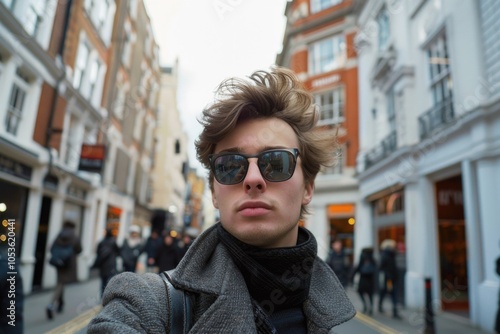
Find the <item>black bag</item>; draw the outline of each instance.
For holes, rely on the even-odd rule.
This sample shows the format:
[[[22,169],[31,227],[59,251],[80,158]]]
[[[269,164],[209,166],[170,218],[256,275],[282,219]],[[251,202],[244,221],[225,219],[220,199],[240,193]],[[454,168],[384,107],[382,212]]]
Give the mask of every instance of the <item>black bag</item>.
[[[371,274],[375,273],[376,268],[374,263],[368,260],[364,260],[359,270],[360,274]]]
[[[176,334],[181,334],[188,333],[192,325],[192,302],[189,293],[181,289],[177,289],[172,285],[170,275],[174,270],[165,271],[160,274],[166,286],[168,296],[170,297],[170,303],[166,303],[170,306],[169,333]]]
[[[74,251],[73,245],[69,244],[70,245],[62,245],[55,243],[51,249],[51,258],[49,262],[50,264],[58,269],[63,269],[68,267],[71,261]]]

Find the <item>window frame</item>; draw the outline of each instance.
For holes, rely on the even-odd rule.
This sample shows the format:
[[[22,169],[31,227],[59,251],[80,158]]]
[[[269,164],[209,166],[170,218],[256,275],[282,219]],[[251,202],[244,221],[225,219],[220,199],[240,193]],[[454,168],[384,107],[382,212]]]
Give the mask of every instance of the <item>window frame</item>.
[[[343,0],[311,0],[310,3],[311,8],[311,12],[312,14],[317,13],[326,9],[337,5],[343,2]]]
[[[30,84],[29,78],[23,78],[19,71],[19,67],[15,74],[14,79],[11,86],[7,108],[7,112],[5,118],[5,131],[15,136],[16,136],[19,130],[19,127],[22,122],[23,115],[23,111],[25,111],[27,100],[29,96]],[[17,90],[22,92],[22,98],[19,106],[13,106],[12,103],[13,95],[16,88]]]
[[[345,105],[346,101],[345,96],[345,87],[341,85],[320,93],[315,93],[314,96],[315,104],[318,106],[320,114],[320,118],[317,125],[332,125],[341,124],[345,122]],[[331,97],[331,103],[324,104],[322,99],[326,97],[327,99]],[[327,113],[331,114],[331,117],[324,117],[322,116]]]
[[[310,75],[316,75],[336,70],[345,66],[347,55],[345,44],[345,37],[343,33],[338,33],[310,44],[308,50],[308,71]],[[331,47],[331,51],[327,49]],[[324,54],[326,50],[328,52]],[[327,44],[331,43],[331,45]]]

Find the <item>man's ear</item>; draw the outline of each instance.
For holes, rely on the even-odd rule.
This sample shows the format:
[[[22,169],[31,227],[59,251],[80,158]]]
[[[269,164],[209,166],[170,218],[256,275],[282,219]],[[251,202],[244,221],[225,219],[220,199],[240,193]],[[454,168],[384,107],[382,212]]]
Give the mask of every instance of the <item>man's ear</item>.
[[[306,182],[304,192],[302,203],[302,205],[306,205],[310,203],[311,202],[314,191],[314,181],[308,181],[310,182]]]
[[[214,192],[212,190],[212,200],[213,206],[217,209],[219,209],[218,203]]]

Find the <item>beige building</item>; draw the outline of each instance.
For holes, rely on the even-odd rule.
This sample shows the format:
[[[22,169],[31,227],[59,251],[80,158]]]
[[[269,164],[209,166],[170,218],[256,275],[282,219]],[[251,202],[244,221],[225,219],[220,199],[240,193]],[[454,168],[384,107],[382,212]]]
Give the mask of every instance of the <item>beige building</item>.
[[[177,105],[178,66],[177,62],[174,67],[161,67],[161,82],[159,91],[158,112],[158,123],[155,133],[156,146],[155,149],[155,164],[153,170],[153,177],[152,198],[151,207],[155,209],[166,211],[172,214],[169,222],[180,227],[183,223],[184,204],[186,195],[186,182],[188,157],[187,154],[187,135],[183,129]]]

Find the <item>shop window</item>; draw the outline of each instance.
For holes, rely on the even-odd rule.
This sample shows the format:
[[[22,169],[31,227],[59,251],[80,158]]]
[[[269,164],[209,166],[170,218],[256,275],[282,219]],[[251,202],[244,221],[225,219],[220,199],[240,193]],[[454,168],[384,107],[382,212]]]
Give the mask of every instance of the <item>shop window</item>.
[[[399,191],[394,193],[387,195],[373,202],[374,212],[375,216],[389,215],[395,213],[404,211],[404,191]]]

